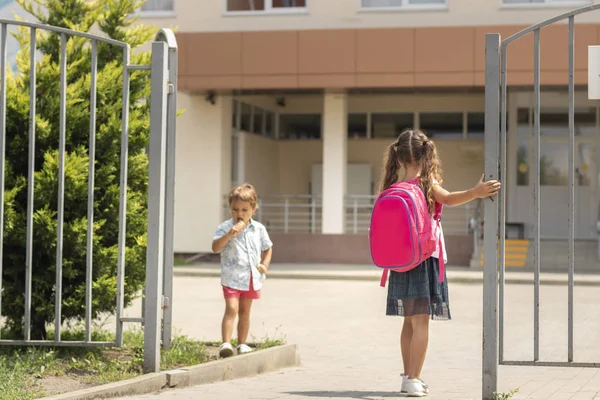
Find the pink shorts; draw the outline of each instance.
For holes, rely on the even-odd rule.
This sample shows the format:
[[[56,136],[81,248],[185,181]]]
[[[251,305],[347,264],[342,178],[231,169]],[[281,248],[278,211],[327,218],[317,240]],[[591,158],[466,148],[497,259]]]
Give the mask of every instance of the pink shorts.
[[[222,286],[223,290],[224,298],[234,298],[241,299],[239,298],[248,299],[260,299],[260,290],[254,290],[253,285],[252,274],[250,277],[250,287],[248,291],[235,289],[226,286]]]

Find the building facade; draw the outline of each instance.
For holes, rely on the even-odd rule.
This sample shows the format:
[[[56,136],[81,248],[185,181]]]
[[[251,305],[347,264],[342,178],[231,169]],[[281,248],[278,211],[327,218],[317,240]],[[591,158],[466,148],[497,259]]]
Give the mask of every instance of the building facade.
[[[275,260],[293,262],[369,262],[367,234],[370,207],[381,173],[384,152],[400,131],[408,126],[422,129],[435,140],[442,158],[445,188],[455,190],[472,187],[483,174],[485,33],[500,33],[504,38],[535,23],[594,2],[583,0],[216,0],[149,0],[141,12],[141,22],[176,28],[179,47],[179,108],[185,110],[178,120],[176,182],[175,251],[183,253],[210,252],[212,234],[224,214],[224,198],[232,186],[245,181],[254,184],[263,200],[257,218],[268,226],[276,246]],[[542,133],[541,195],[542,237],[549,240],[567,238],[567,112],[568,49],[566,24],[556,24],[541,30]],[[508,54],[508,173],[504,185],[508,197],[507,220],[523,229],[525,238],[531,235],[532,179],[531,155],[533,62],[533,39],[531,35],[510,46]],[[587,46],[600,43],[600,14],[593,12],[576,17],[575,82],[576,86],[577,239],[582,243],[596,243],[599,200],[596,155],[599,133],[599,103],[587,99]],[[445,209],[444,220],[451,265],[467,265],[475,246],[472,229],[478,202],[468,206]]]

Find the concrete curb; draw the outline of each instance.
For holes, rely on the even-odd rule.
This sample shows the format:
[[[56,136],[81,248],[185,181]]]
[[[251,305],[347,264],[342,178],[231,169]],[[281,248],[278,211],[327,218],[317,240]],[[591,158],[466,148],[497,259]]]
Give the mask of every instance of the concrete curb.
[[[152,373],[131,379],[53,396],[45,397],[39,400],[88,400],[150,393],[162,390],[160,389],[190,386],[252,376],[288,367],[299,366],[301,362],[296,344],[289,344],[274,347],[242,355],[175,370]]]
[[[318,280],[342,280],[365,281],[379,281],[381,278],[381,272],[374,267],[372,271],[322,271],[318,270],[296,271],[273,271],[268,273],[268,279],[295,279]],[[469,271],[455,271],[447,270],[447,278],[449,282],[469,284],[483,284],[483,271],[479,270]],[[205,277],[220,277],[220,271],[213,268],[189,267],[176,267],[174,270],[174,276]],[[515,271],[507,271],[505,274],[505,284],[533,284],[533,272]],[[568,277],[567,273],[540,273],[540,285],[546,285],[563,286],[568,284]],[[588,274],[576,274],[574,280],[575,286],[600,286],[600,275]]]

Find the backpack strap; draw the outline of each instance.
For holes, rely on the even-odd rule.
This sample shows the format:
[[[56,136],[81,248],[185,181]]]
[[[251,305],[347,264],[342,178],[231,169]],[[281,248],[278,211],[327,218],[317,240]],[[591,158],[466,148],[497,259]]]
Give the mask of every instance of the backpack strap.
[[[441,239],[440,219],[437,220],[437,224],[439,251],[438,259],[439,261],[439,282],[443,282],[444,281],[445,271],[445,265],[444,256],[445,248],[444,243]]]
[[[389,271],[388,269],[384,269],[382,275],[381,279],[380,284],[381,287],[385,287],[386,285],[387,280]]]

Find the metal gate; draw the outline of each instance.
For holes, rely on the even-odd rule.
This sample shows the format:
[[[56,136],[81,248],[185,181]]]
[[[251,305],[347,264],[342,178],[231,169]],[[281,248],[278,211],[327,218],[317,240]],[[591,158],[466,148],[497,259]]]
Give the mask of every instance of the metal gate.
[[[177,45],[173,31],[166,29],[160,30],[152,44],[151,65],[134,65],[130,63],[131,50],[129,44],[108,38],[48,25],[12,20],[0,20],[0,168],[0,205],[5,203],[6,103],[6,73],[8,26],[28,27],[30,34],[30,82],[27,196],[27,219],[24,302],[24,340],[0,340],[1,345],[100,346],[123,346],[123,323],[134,322],[144,324],[144,370],[149,373],[160,370],[160,344],[167,348],[170,344],[172,307],[169,303],[172,298],[174,178],[177,77]],[[112,342],[91,341],[93,245],[95,153],[96,149],[96,132],[98,51],[99,42],[122,49],[123,58],[122,93],[122,116],[120,152],[118,259],[116,282],[116,340]],[[55,298],[55,325],[54,340],[31,340],[31,310],[32,286],[35,149],[36,129],[36,34],[38,30],[53,32],[60,38],[60,90],[58,190]],[[67,42],[69,37],[86,38],[91,46],[91,75],[89,145],[89,176],[88,183],[85,309],[85,340],[76,342],[61,340],[61,330],[64,204],[65,194],[65,152],[67,117]],[[123,318],[125,275],[125,257],[130,91],[130,73],[147,69],[151,74],[148,211],[145,298],[142,318]],[[4,233],[4,207],[0,206],[0,239]],[[0,261],[0,288],[2,287],[2,266]],[[0,260],[2,259],[3,241],[0,240]]]
[[[535,365],[569,367],[600,367],[600,363],[573,363],[573,317],[574,283],[575,193],[574,58],[575,43],[574,30],[574,20],[576,15],[600,9],[600,3],[566,13],[529,27],[503,40],[499,34],[486,34],[485,104],[485,179],[500,179],[505,185],[508,178],[506,173],[507,119],[507,47],[513,42],[533,32],[534,37],[533,128],[533,199],[534,203],[533,220],[534,312],[533,326],[534,336],[534,355],[532,361],[513,361],[504,359],[504,317],[506,190],[502,190],[498,202],[485,202],[483,317],[483,349],[482,392],[484,400],[491,400],[497,388],[498,365]],[[540,254],[540,46],[540,32],[542,28],[562,20],[568,20],[568,128],[569,135],[568,158],[568,245],[568,356],[566,361],[539,362],[539,338]]]

